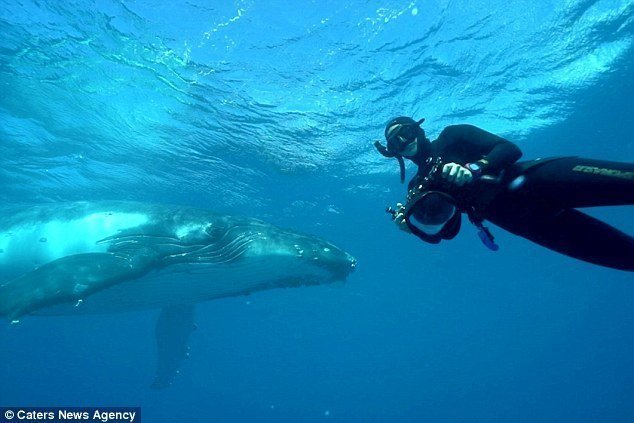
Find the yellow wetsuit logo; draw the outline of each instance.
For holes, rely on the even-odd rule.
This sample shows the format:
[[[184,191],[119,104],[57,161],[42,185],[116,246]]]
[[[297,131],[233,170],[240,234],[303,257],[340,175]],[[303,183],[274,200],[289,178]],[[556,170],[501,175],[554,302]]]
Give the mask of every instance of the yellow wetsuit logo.
[[[620,170],[604,168],[600,168],[591,166],[586,166],[578,165],[573,168],[573,171],[596,174],[604,176],[615,177],[625,179],[634,179],[634,172],[625,172]]]

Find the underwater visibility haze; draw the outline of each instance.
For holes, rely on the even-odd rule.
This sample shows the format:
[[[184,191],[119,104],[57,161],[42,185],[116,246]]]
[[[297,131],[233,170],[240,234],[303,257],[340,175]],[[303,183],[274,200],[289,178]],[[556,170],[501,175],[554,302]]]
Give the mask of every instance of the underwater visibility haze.
[[[634,420],[634,279],[630,273],[594,266],[541,248],[491,225],[501,250],[487,251],[467,224],[453,241],[430,246],[396,229],[384,209],[405,197],[396,162],[377,154],[372,141],[382,138],[385,122],[401,114],[425,119],[425,131],[433,140],[447,124],[471,123],[511,140],[523,149],[524,157],[577,156],[634,162],[634,0],[545,0],[513,2],[499,0],[317,1],[85,0],[63,1],[4,0],[0,7],[0,203],[11,207],[86,201],[157,204],[259,220],[336,246],[356,258],[356,270],[342,283],[261,290],[250,295],[214,299],[197,306],[187,356],[169,388],[151,389],[157,366],[157,309],[77,316],[25,316],[15,325],[0,325],[0,406],[140,406],[145,422],[465,422],[628,422]],[[632,207],[612,207],[587,211],[632,235],[634,231]]]

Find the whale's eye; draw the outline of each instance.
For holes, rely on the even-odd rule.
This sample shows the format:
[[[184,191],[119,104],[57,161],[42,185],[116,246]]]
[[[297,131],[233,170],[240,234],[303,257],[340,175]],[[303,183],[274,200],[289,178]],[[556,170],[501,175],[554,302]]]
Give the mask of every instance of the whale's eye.
[[[212,238],[217,239],[221,237],[222,237],[225,232],[225,230],[217,225],[209,224],[205,227],[205,233]]]

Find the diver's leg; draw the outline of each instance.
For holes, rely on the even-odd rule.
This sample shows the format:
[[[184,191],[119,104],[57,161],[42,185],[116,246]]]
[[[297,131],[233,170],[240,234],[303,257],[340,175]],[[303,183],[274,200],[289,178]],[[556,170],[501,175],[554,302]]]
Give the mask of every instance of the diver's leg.
[[[629,271],[634,271],[634,238],[601,221],[574,209],[567,209],[556,213],[535,213],[532,219],[527,219],[522,222],[514,222],[509,225],[501,225],[512,232],[550,249],[575,258],[602,266]]]
[[[634,163],[624,163],[571,157],[552,160],[527,171],[525,185],[522,189],[545,207],[565,209],[569,208],[624,205],[634,205]]]

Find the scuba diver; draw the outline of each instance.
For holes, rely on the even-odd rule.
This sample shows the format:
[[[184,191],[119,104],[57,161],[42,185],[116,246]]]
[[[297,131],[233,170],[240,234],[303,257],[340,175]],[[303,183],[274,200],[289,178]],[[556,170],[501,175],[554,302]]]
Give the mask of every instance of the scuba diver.
[[[623,163],[573,157],[558,157],[519,162],[522,152],[514,143],[474,126],[467,124],[447,126],[435,141],[429,141],[421,125],[424,121],[402,116],[389,120],[385,129],[386,147],[376,140],[375,147],[383,156],[398,159],[402,183],[405,178],[404,157],[418,166],[418,172],[410,182],[405,203],[386,210],[400,228],[430,243],[439,243],[442,239],[453,239],[460,230],[462,213],[478,228],[478,234],[483,243],[492,250],[499,249],[491,233],[483,222],[488,221],[510,232],[557,252],[594,264],[634,272],[634,237],[578,210],[585,207],[634,205],[634,163]]]

